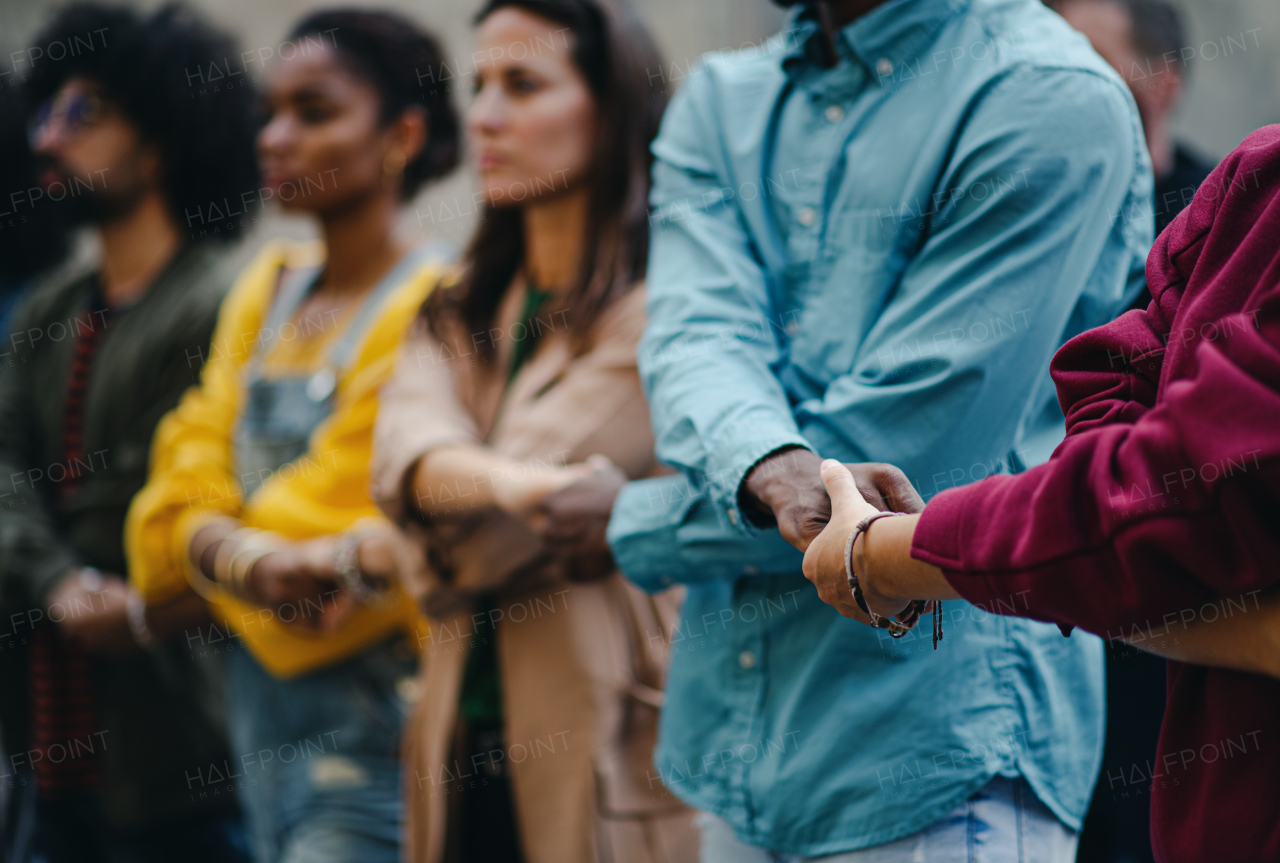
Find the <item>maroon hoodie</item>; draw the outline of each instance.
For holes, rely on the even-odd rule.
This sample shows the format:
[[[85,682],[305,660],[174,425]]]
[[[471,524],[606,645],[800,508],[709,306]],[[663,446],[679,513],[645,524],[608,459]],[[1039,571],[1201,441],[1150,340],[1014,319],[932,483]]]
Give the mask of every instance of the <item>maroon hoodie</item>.
[[[1254,132],[1210,175],[1188,208],[1157,238],[1146,267],[1153,303],[1067,342],[1051,364],[1069,435],[1046,465],[941,493],[928,504],[915,532],[912,555],[940,567],[962,597],[990,608],[1012,608],[1011,595],[1025,598],[1027,617],[1077,626],[1112,639],[1150,629],[1171,640],[1193,622],[1255,612],[1260,592],[1280,582],[1280,125]],[[1167,707],[1158,749],[1149,763],[1130,767],[1123,784],[1151,783],[1153,848],[1160,863],[1280,862],[1280,681],[1263,676],[1169,662]]]

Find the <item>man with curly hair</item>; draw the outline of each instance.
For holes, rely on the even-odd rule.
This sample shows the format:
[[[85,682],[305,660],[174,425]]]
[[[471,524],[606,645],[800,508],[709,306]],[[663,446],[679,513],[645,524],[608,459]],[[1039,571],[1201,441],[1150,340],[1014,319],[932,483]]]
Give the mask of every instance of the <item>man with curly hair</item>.
[[[250,85],[200,92],[191,88],[189,72],[237,53],[227,38],[173,6],[145,16],[123,8],[84,4],[65,8],[32,43],[42,48],[24,53],[30,141],[41,162],[38,184],[10,198],[28,210],[61,201],[97,233],[100,256],[93,268],[51,277],[18,309],[0,361],[0,598],[6,612],[0,630],[8,771],[34,777],[39,844],[49,861],[247,860],[244,837],[236,813],[234,780],[211,677],[199,646],[210,634],[204,605],[196,598],[148,608],[128,589],[121,529],[130,500],[144,482],[153,427],[199,376],[219,306],[234,274],[218,240],[234,238],[250,223],[244,203],[255,199],[259,185],[253,150],[254,99]]]

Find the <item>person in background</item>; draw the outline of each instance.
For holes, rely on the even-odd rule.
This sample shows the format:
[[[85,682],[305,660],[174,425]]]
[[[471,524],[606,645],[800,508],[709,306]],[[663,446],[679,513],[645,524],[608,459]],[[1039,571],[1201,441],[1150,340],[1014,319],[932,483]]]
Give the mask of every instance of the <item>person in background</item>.
[[[72,232],[66,203],[46,200],[38,177],[38,163],[28,144],[26,107],[19,86],[0,88],[0,189],[6,190],[0,206],[0,296],[0,375],[8,374],[12,348],[8,337],[11,315],[36,283],[57,266],[69,265]],[[29,699],[17,694],[0,700],[0,859],[20,863],[28,863],[34,830],[34,785],[29,764],[21,757],[16,765],[8,759],[7,752],[26,751],[31,717]],[[0,681],[24,680],[26,676],[25,653],[7,625],[0,637]],[[0,579],[0,620],[10,621],[10,614],[25,615],[27,604],[19,596],[10,596],[5,580]],[[15,205],[11,195],[16,192],[22,205]]]
[[[1096,51],[1125,79],[1135,99],[1142,121],[1155,179],[1153,209],[1157,236],[1189,203],[1215,164],[1173,135],[1172,122],[1184,94],[1189,67],[1185,48],[1189,46],[1178,10],[1166,0],[1052,0],[1048,4],[1074,28],[1086,36]],[[1145,308],[1151,298],[1147,292],[1132,307]]]
[[[228,39],[172,8],[145,18],[122,10],[80,5],[64,12],[37,37],[46,44],[109,28],[114,37],[89,51],[35,67],[29,79],[30,141],[41,160],[36,187],[23,190],[32,209],[53,201],[98,229],[101,265],[46,280],[16,313],[0,385],[0,459],[7,477],[0,558],[6,603],[24,610],[12,625],[24,662],[9,662],[6,703],[33,709],[29,739],[13,763],[35,770],[42,852],[52,860],[236,858],[241,837],[232,799],[195,799],[183,779],[182,768],[226,755],[213,686],[176,633],[202,616],[200,609],[181,603],[143,615],[126,589],[120,529],[129,499],[143,481],[147,446],[156,422],[194,379],[227,279],[214,243],[188,243],[179,225],[183,210],[257,185],[252,156],[252,96],[236,93],[195,106],[186,90],[183,69],[232,49]]]
[[[1116,73],[1037,0],[955,3],[946,0],[810,2],[763,50],[707,57],[672,101],[657,139],[647,325],[639,353],[661,459],[683,474],[631,483],[619,495],[608,534],[623,573],[650,589],[689,583],[656,760],[662,779],[701,814],[703,861],[829,860],[1072,860],[1102,750],[1102,644],[1093,636],[1065,640],[1054,626],[1004,620],[955,602],[947,619],[946,651],[932,651],[928,637],[899,641],[850,623],[822,602],[801,574],[801,553],[830,516],[817,468],[823,455],[849,461],[900,460],[927,493],[1027,463],[1021,455],[1050,398],[1049,357],[1066,338],[1119,312],[1137,292],[1151,235],[1150,221],[1125,217],[1151,199],[1150,171],[1134,101]],[[883,495],[895,509],[920,505],[905,483],[906,495]]]
[[[411,583],[434,622],[407,752],[408,858],[416,863],[574,863],[691,861],[696,851],[690,811],[668,793],[651,766],[671,618],[671,597],[648,598],[620,578],[603,537],[613,499],[627,477],[647,476],[657,468],[634,352],[643,324],[649,149],[667,97],[645,72],[663,68],[651,38],[628,3],[602,0],[489,0],[478,13],[476,93],[465,120],[486,203],[484,217],[458,273],[432,295],[383,395],[375,446],[377,495],[385,510],[425,546],[430,566]]]
[[[831,521],[805,554],[805,573],[840,614],[865,622],[902,614],[911,602],[963,598],[1003,615],[1021,615],[1124,639],[1169,659],[1167,704],[1158,748],[1129,770],[1151,791],[1153,851],[1158,863],[1193,863],[1221,859],[1254,863],[1280,860],[1280,747],[1280,435],[1280,137],[1280,125],[1252,132],[1211,174],[1188,207],[1158,238],[1146,266],[1154,302],[1073,339],[1054,356],[1053,371],[1070,433],[1049,462],[1017,476],[994,477],[937,495],[920,514],[883,513],[863,500],[845,467],[828,460],[821,468],[833,501]],[[905,483],[902,473],[882,464],[875,470],[886,487]],[[1016,607],[1000,600],[1012,594],[1026,599]]]
[[[45,279],[15,313],[0,381],[0,578],[9,608],[17,603],[23,614],[6,618],[6,636],[18,644],[26,666],[0,684],[6,705],[25,702],[31,712],[29,740],[10,749],[11,765],[31,765],[36,780],[40,849],[50,861],[244,860],[244,836],[232,794],[201,794],[186,777],[228,756],[215,674],[190,650],[182,631],[206,619],[201,605],[181,600],[147,609],[127,586],[122,528],[129,501],[145,480],[147,452],[155,425],[195,380],[229,277],[220,240],[239,236],[239,223],[228,223],[204,241],[190,240],[183,214],[259,186],[252,150],[254,96],[246,88],[193,98],[184,71],[236,50],[230,40],[174,6],[146,15],[115,7],[76,4],[60,12],[36,38],[36,44],[67,43],[94,33],[93,48],[35,65],[26,81],[30,142],[40,161],[38,189],[95,229],[101,252],[95,267]]]
[[[133,503],[126,527],[131,579],[150,605],[206,599],[220,626],[239,636],[224,655],[234,772],[259,862],[395,863],[400,858],[400,734],[416,660],[419,619],[413,600],[393,586],[400,562],[391,529],[369,497],[369,456],[379,388],[389,375],[405,329],[441,273],[438,260],[397,236],[395,228],[403,203],[426,182],[452,171],[458,155],[457,121],[445,88],[420,88],[414,70],[436,67],[445,59],[436,40],[408,19],[385,11],[336,9],[306,16],[287,37],[300,48],[272,70],[266,89],[267,121],[257,139],[266,188],[289,210],[314,217],[324,243],[308,246],[271,242],[243,272],[224,303],[202,378],[156,430],[148,482]]]

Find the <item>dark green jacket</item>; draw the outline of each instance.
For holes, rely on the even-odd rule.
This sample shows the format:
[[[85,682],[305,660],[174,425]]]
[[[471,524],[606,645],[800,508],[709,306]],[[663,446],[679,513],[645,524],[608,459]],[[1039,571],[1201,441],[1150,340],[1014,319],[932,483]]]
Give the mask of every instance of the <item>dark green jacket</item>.
[[[50,625],[42,619],[50,591],[70,571],[84,565],[124,576],[123,524],[131,499],[145,484],[151,438],[158,421],[198,379],[221,301],[234,277],[224,252],[207,244],[191,244],[180,252],[137,303],[111,317],[92,366],[85,396],[82,462],[68,466],[62,451],[64,403],[77,327],[103,325],[89,310],[94,274],[62,275],[39,287],[14,316],[13,331],[0,349],[0,620],[0,701],[8,753],[26,751],[30,710],[25,653],[33,626]],[[209,806],[231,805],[232,797],[194,782],[227,757],[217,672],[180,637],[127,660],[94,659],[101,766],[103,804],[111,826],[133,829]],[[61,502],[55,492],[69,470],[79,474],[79,485]]]

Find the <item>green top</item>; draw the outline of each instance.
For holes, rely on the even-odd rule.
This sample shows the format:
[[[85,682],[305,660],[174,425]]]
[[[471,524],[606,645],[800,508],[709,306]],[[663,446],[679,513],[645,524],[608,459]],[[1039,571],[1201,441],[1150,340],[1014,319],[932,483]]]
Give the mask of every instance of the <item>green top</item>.
[[[478,638],[468,655],[460,695],[460,713],[469,726],[490,728],[502,726],[504,719],[501,691],[501,678],[496,649],[496,629],[484,634],[477,633]],[[527,336],[516,341],[507,383],[508,389],[523,366],[534,355],[541,330],[530,325],[543,306],[554,296],[553,292],[540,289],[529,281],[520,319]],[[495,619],[488,613],[498,605],[495,594],[486,594],[482,599],[480,612],[490,620]]]

